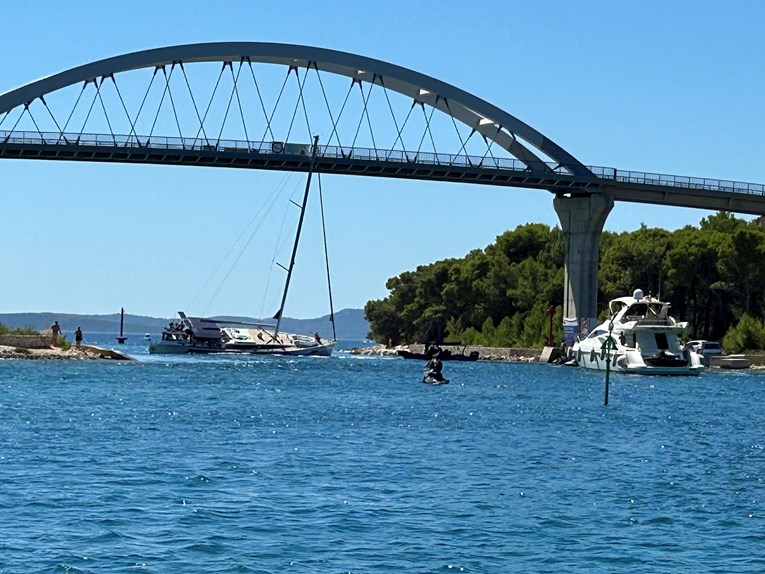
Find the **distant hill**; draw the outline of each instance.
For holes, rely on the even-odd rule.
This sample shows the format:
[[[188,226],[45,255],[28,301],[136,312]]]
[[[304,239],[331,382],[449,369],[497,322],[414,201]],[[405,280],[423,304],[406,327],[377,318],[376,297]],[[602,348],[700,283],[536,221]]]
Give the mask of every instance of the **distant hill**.
[[[39,330],[48,329],[56,319],[65,333],[72,332],[79,326],[85,333],[119,333],[120,313],[105,315],[87,315],[44,312],[46,313],[22,313],[0,314],[0,322],[10,327],[22,327],[29,326]],[[363,340],[369,331],[369,324],[364,317],[363,309],[345,309],[335,313],[336,332],[339,340]],[[331,337],[332,331],[329,315],[313,319],[294,319],[286,317],[282,320],[281,330],[304,335],[319,332],[322,337]],[[127,314],[124,317],[124,333],[159,333],[173,318],[159,318]],[[216,317],[252,322],[260,321],[250,317],[230,317]]]

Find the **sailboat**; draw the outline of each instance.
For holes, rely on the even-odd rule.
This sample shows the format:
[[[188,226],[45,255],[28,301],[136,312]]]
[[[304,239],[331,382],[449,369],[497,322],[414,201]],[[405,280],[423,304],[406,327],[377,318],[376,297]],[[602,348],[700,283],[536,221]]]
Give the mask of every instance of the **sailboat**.
[[[254,323],[212,318],[190,317],[183,312],[179,312],[180,322],[171,322],[163,331],[161,340],[149,343],[149,353],[240,353],[286,355],[291,356],[331,356],[336,342],[336,336],[325,231],[324,236],[325,254],[329,292],[330,317],[333,333],[333,339],[322,339],[317,332],[312,336],[282,332],[280,328],[294,266],[307,204],[318,145],[318,135],[314,142],[298,225],[289,266],[285,268],[287,275],[279,309],[274,317],[276,324]],[[322,225],[324,220],[322,208]]]

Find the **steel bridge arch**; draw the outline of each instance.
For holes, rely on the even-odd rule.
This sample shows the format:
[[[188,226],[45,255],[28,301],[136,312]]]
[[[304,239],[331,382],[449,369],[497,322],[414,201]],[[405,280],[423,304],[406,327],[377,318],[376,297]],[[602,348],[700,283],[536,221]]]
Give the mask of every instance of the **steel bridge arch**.
[[[587,167],[553,141],[514,116],[476,96],[454,86],[413,70],[379,60],[346,52],[301,45],[253,42],[222,42],[178,45],[129,53],[85,64],[29,83],[0,95],[0,114],[6,113],[19,106],[26,105],[54,91],[83,82],[91,81],[122,72],[146,68],[155,68],[179,63],[248,61],[298,67],[314,67],[318,70],[347,77],[359,82],[370,82],[412,98],[416,102],[426,104],[452,117],[501,147],[535,171],[550,172],[554,170],[529,147],[535,148],[572,175],[588,178],[595,176]]]

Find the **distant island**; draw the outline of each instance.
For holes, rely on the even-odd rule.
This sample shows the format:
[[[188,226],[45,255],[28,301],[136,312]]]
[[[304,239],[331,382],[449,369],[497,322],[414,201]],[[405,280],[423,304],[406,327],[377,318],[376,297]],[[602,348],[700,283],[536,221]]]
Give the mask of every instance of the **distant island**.
[[[43,312],[39,313],[16,313],[0,314],[0,323],[10,327],[31,327],[37,330],[49,329],[53,321],[58,321],[65,333],[74,331],[79,326],[85,333],[119,333],[120,325],[120,314],[94,315]],[[335,313],[335,323],[338,340],[362,340],[366,338],[371,327],[364,317],[364,311],[360,309],[345,309]],[[280,328],[285,331],[301,334],[310,334],[317,332],[326,337],[331,336],[333,330],[328,315],[312,319],[301,319],[283,318]],[[133,315],[126,313],[124,317],[124,333],[159,333],[172,319]],[[259,319],[248,317],[227,317],[215,317],[256,323]]]

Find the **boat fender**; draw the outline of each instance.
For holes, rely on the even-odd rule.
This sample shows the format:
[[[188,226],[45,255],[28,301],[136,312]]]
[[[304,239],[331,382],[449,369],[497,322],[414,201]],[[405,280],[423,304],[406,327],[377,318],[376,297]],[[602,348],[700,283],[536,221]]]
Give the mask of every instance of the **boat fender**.
[[[590,361],[593,362],[595,361],[596,355],[595,349],[591,349],[590,356]]]

